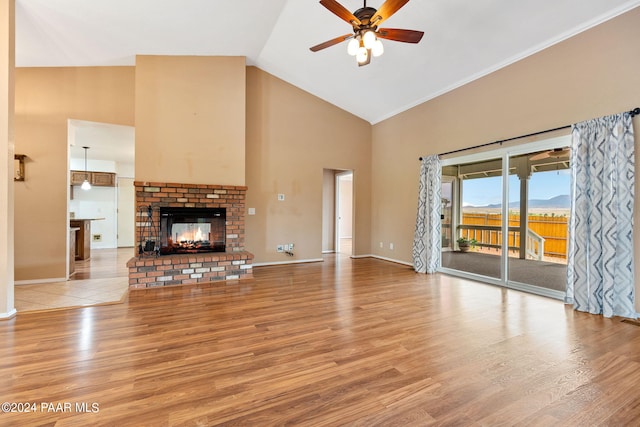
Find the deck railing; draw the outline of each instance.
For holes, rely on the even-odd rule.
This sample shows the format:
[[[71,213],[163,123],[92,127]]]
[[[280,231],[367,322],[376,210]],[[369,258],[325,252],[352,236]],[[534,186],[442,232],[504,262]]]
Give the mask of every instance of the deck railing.
[[[526,243],[526,254],[529,259],[542,260],[545,252],[544,248],[545,244],[545,238],[544,238],[532,230],[528,228],[527,230]]]
[[[476,246],[490,248],[502,248],[502,226],[480,225],[458,225],[458,236],[476,240]],[[527,229],[526,244],[526,254],[529,259],[542,260],[544,255],[544,245],[545,239],[530,229]],[[520,249],[519,245],[520,239],[520,227],[510,226],[508,229],[508,248],[515,251]]]
[[[543,252],[546,257],[566,258],[567,254],[568,224],[569,217],[565,214],[560,215],[556,214],[530,214],[527,218],[527,225],[529,230],[533,233],[534,240],[538,239],[535,235],[540,236],[544,241],[544,248],[540,251],[536,249],[536,252]],[[461,223],[466,225],[485,226],[494,226],[499,228],[503,222],[502,215],[498,213],[480,212],[463,212]],[[510,230],[519,230],[521,216],[516,214],[510,214],[508,218]],[[516,247],[515,251],[519,246],[519,232],[516,236],[510,233],[509,246]],[[501,240],[486,243],[501,245]],[[530,237],[528,232],[527,240]]]

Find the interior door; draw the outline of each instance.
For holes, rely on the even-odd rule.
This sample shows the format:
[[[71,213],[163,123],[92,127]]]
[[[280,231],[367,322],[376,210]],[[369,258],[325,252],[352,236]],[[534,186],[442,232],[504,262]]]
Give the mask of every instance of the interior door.
[[[336,252],[345,254],[352,255],[353,237],[353,174],[350,170],[336,175]]]

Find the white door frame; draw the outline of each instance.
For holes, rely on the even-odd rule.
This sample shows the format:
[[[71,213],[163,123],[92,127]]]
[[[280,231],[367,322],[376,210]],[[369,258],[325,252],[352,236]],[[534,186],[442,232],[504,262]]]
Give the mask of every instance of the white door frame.
[[[340,216],[341,208],[341,199],[340,182],[343,177],[347,176],[351,176],[353,180],[353,171],[351,170],[346,170],[335,175],[335,253],[340,253],[341,220],[342,221]],[[353,215],[349,219],[352,223],[352,231],[353,229]],[[354,237],[352,234],[352,242]],[[353,205],[353,199],[352,201],[352,207]],[[353,187],[353,181],[352,182]]]
[[[450,242],[450,248],[455,248],[455,235],[454,231],[457,230],[457,227],[460,221],[459,213],[460,209],[458,207],[458,200],[460,196],[459,185],[459,180],[457,177],[449,176],[442,176],[442,183],[446,183],[451,184],[451,219],[450,229],[447,236]]]

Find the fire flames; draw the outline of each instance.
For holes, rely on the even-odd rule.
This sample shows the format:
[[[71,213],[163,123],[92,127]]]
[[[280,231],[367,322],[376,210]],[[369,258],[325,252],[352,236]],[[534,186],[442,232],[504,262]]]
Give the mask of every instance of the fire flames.
[[[175,242],[198,242],[208,240],[208,236],[205,236],[200,227],[198,227],[197,230],[186,230],[181,234],[176,236]]]
[[[181,224],[177,232],[174,225],[175,239],[169,239],[168,246],[170,248],[174,248],[171,250],[207,250],[211,245],[209,238],[209,232],[205,226],[205,231],[199,226],[195,224]]]
[[[196,222],[184,222],[182,221],[173,223],[167,220],[168,224],[161,224],[165,231],[161,233],[163,241],[160,247],[160,251],[161,255],[179,254],[209,252],[224,252],[225,248],[224,239],[224,228],[220,229],[209,222],[200,221]]]

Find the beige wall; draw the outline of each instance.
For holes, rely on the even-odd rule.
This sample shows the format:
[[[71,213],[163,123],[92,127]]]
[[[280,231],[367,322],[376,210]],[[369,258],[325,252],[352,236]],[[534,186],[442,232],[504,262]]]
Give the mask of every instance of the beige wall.
[[[640,105],[640,82],[637,77],[640,66],[640,7],[625,14],[512,65],[373,126],[372,239],[376,254],[411,263],[411,252],[417,202],[417,186],[419,167],[418,156],[439,153],[565,125],[588,119],[629,110]],[[378,241],[395,242],[395,251],[379,249]],[[640,120],[635,118],[636,138],[640,138]]]
[[[0,0],[0,98],[1,102],[0,107],[0,319],[10,317],[15,313],[14,302],[14,256],[13,252],[14,238],[13,226],[14,218],[14,187],[13,183],[14,131],[13,127],[14,115],[14,93],[15,55],[14,47],[15,25],[15,5],[14,0]]]
[[[127,125],[134,125],[134,67],[87,67],[83,68],[20,68],[16,70],[15,89],[16,93],[15,134],[16,152],[27,155],[25,168],[26,181],[15,183],[15,280],[34,280],[66,277],[67,208],[68,174],[67,119],[75,119]]]
[[[256,207],[256,215],[246,216],[246,249],[254,253],[256,263],[290,261],[322,258],[323,169],[354,170],[354,213],[355,217],[354,254],[361,255],[370,253],[370,233],[371,127],[369,123],[352,115],[254,67],[247,67],[247,207]],[[294,258],[276,252],[277,244],[295,243]],[[276,200],[279,193],[286,195],[284,201]]]
[[[136,151],[135,172],[137,181],[202,184],[245,185],[245,57],[138,56],[136,62],[135,106],[136,122]]]

